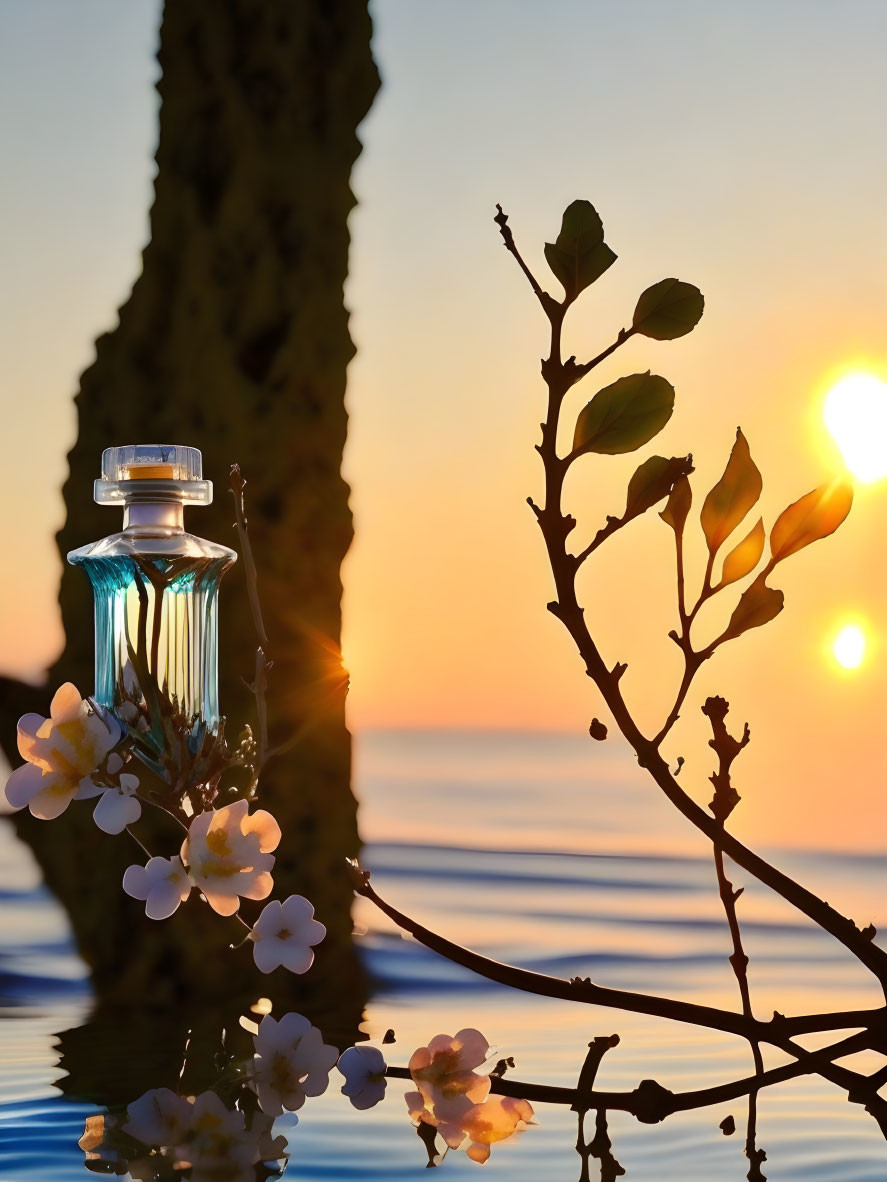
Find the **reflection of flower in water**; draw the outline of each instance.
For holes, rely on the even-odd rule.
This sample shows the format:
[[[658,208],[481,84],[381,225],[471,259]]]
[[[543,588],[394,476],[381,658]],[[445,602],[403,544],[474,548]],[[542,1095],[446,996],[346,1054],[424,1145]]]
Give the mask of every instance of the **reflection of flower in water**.
[[[18,722],[18,745],[20,753],[27,763],[13,772],[6,785],[7,800],[15,808],[29,807],[33,816],[46,820],[59,816],[75,798],[82,799],[101,794],[105,788],[93,780],[93,774],[122,736],[120,726],[111,715],[97,710],[91,703],[82,699],[74,684],[66,683],[57,690],[52,700],[48,720],[37,714],[26,714]]]
[[[254,1178],[253,1164],[260,1160],[258,1130],[253,1127],[247,1128],[245,1114],[241,1111],[227,1109],[216,1092],[208,1091],[197,1096],[194,1100],[187,1140],[176,1148],[175,1155],[179,1161],[192,1165],[191,1182],[251,1182]]]
[[[306,1097],[321,1095],[328,1086],[330,1072],[338,1057],[338,1049],[323,1043],[321,1032],[302,1015],[291,1013],[284,1016],[279,1022],[269,1015],[264,1017],[255,1036],[255,1054],[253,1064],[253,1081],[261,1108],[267,1115],[280,1116],[284,1110],[295,1111],[302,1106]]]
[[[123,1131],[148,1145],[173,1145],[183,1140],[190,1125],[192,1113],[192,1106],[190,1101],[167,1088],[151,1089],[127,1107],[127,1121],[123,1126]]]
[[[379,1048],[363,1045],[357,1045],[344,1050],[336,1066],[346,1081],[341,1090],[343,1095],[348,1097],[353,1107],[360,1110],[366,1110],[378,1104],[384,1097],[387,1084],[386,1076],[387,1064]]]
[[[273,1136],[273,1118],[255,1110],[249,1116],[241,1109],[227,1106],[215,1091],[206,1091],[194,1097],[181,1096],[167,1088],[153,1089],[129,1105],[124,1119],[109,1115],[88,1117],[79,1145],[85,1154],[87,1169],[98,1172],[128,1173],[135,1180],[151,1182],[159,1178],[181,1178],[185,1170],[191,1182],[256,1182],[256,1167],[261,1165],[260,1177],[279,1176],[288,1157],[286,1138]]]
[[[509,1097],[489,1096],[491,1083],[488,1075],[475,1072],[489,1056],[489,1044],[477,1030],[465,1029],[453,1036],[438,1035],[425,1047],[419,1048],[410,1059],[409,1069],[418,1091],[406,1093],[405,1100],[411,1117],[419,1124],[427,1124],[436,1129],[449,1148],[456,1149],[467,1143],[467,1155],[476,1161],[485,1162],[490,1154],[490,1145],[523,1130],[533,1117],[533,1109],[526,1100]]]
[[[239,897],[261,900],[268,896],[273,886],[271,872],[275,859],[270,852],[276,848],[281,838],[280,828],[270,813],[261,809],[249,816],[247,800],[239,800],[218,810],[208,810],[196,816],[191,823],[188,836],[182,846],[181,856],[188,869],[191,880],[203,893],[212,908],[221,915],[232,915],[239,909]]]

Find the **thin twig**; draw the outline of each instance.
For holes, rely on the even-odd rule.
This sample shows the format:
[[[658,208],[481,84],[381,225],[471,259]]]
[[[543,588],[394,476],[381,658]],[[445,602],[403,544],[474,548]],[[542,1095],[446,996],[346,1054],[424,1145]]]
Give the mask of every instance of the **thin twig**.
[[[497,214],[493,217],[499,228],[505,247],[514,257],[528,281],[533,291],[546,313],[549,317],[552,307],[557,303],[551,295],[543,290],[516,247],[511,229],[508,225],[508,216],[503,211],[502,206],[497,203]]]
[[[230,488],[234,502],[235,522],[251,614],[258,641],[254,677],[251,689],[255,696],[258,726],[257,765],[260,771],[268,756],[269,746],[266,691],[267,687],[267,674],[274,662],[268,658],[269,643],[264,623],[259,595],[257,570],[253,556],[246,515],[244,491],[247,483],[237,463],[230,468]]]
[[[401,928],[411,934],[423,945],[485,978],[538,995],[641,1013],[722,1031],[747,1039],[751,1036],[786,1049],[788,1038],[793,1034],[864,1027],[881,1032],[887,1020],[887,1013],[884,1009],[792,1017],[777,1015],[769,1022],[749,1021],[736,1012],[684,1001],[599,986],[587,979],[570,981],[495,961],[455,943],[427,928],[394,907],[378,894],[370,882],[369,874],[350,863],[354,890],[371,901]]]
[[[147,858],[151,860],[153,856],[150,851],[136,835],[130,826],[126,826],[126,831],[132,838],[140,848]]]
[[[734,890],[732,883],[727,879],[722,850],[714,845],[713,852],[719,893],[724,909],[731,937],[733,952],[729,959],[738,984],[743,1014],[749,1020],[754,1020],[747,970],[748,958],[744,951],[736,904],[740,892]],[[759,1166],[766,1156],[756,1146],[757,1091],[749,1091],[748,1112],[745,1152],[750,1163],[749,1182],[765,1182]],[[749,1038],[749,1043],[756,1075],[760,1077],[765,1071],[759,1042],[754,1038]]]

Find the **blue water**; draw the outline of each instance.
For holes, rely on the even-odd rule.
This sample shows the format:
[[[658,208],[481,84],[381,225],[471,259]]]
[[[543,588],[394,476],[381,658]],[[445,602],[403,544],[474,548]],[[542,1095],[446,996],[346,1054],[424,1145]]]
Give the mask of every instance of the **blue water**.
[[[710,851],[652,791],[619,746],[557,736],[375,732],[357,737],[356,776],[368,864],[379,892],[424,923],[486,954],[544,972],[737,1008],[724,920],[713,882]],[[358,938],[375,984],[363,1029],[371,1036],[397,1032],[388,1062],[403,1064],[436,1033],[474,1025],[516,1063],[515,1078],[573,1086],[591,1037],[618,1032],[622,1043],[604,1059],[598,1086],[625,1090],[650,1077],[675,1090],[712,1084],[750,1073],[749,1048],[736,1039],[664,1021],[517,994],[478,979],[407,939],[363,899],[354,910]],[[63,914],[42,886],[27,851],[0,825],[0,1179],[4,1182],[58,1182],[87,1176],[78,1142],[87,1116],[104,1110],[65,1099],[53,1083],[61,1076],[53,1035],[84,1022],[90,1010],[89,984],[71,945]],[[887,1148],[872,1120],[828,1083],[809,1077],[769,1090],[760,1100],[759,1142],[767,1152],[766,1177],[807,1182],[864,1182],[887,1179]],[[736,869],[733,881],[747,888],[739,903],[757,1013],[876,1005],[878,994],[854,960]],[[307,1101],[291,1139],[287,1179],[420,1179],[426,1159],[402,1103],[406,1085],[392,1079],[383,1105],[358,1113],[339,1094],[336,1073],[326,1094]],[[642,1126],[622,1113],[609,1117],[614,1151],[632,1181],[689,1182],[745,1178],[742,1102],[673,1117],[657,1127]],[[564,1108],[537,1105],[536,1123],[515,1140],[497,1145],[483,1168],[452,1152],[441,1167],[454,1179],[490,1176],[523,1182],[579,1179],[574,1117]],[[887,928],[882,859],[868,854],[767,851],[853,917]],[[738,1132],[726,1138],[717,1127],[731,1112]]]

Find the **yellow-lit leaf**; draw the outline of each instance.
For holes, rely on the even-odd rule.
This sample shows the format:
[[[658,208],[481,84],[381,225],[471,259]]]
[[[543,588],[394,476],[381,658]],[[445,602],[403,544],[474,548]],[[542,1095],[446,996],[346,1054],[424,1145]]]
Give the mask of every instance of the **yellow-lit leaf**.
[[[770,542],[773,565],[810,544],[833,533],[846,518],[851,508],[853,493],[851,484],[847,480],[837,479],[810,492],[788,507],[776,521],[771,532]]]
[[[692,469],[692,456],[667,458],[659,456],[652,456],[642,463],[632,476],[628,486],[624,520],[628,520],[639,515],[669,495],[677,480],[687,475]]]
[[[780,613],[784,605],[783,591],[768,587],[764,581],[764,574],[760,574],[742,594],[725,631],[720,639],[724,640],[736,638],[751,629],[764,625]]]
[[[721,584],[725,586],[744,578],[756,567],[763,553],[765,542],[765,532],[762,519],[759,519],[747,536],[735,547],[727,555],[724,559]]]
[[[710,551],[713,555],[744,518],[750,509],[759,499],[762,487],[762,476],[751,458],[747,442],[741,430],[737,429],[737,436],[723,475],[706,497],[701,513],[701,523]]]
[[[666,379],[648,372],[626,376],[597,392],[578,416],[573,440],[574,455],[589,452],[608,454],[622,454],[636,450],[651,440],[665,425],[671,416],[674,404],[674,389]]]
[[[684,476],[675,482],[666,505],[660,516],[677,534],[681,534],[692,504],[692,493],[689,480]]]

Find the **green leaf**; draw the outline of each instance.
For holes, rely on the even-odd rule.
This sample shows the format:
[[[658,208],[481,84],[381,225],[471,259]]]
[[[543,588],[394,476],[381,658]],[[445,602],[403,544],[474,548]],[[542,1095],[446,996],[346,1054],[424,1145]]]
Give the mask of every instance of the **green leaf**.
[[[747,576],[757,565],[763,553],[765,541],[765,532],[762,519],[759,519],[747,536],[727,554],[724,560],[720,586],[726,586]]]
[[[721,641],[736,638],[749,630],[762,626],[773,619],[782,611],[784,604],[784,595],[782,591],[767,586],[764,580],[766,574],[762,572],[742,594],[728,624],[727,628],[720,638]]]
[[[579,413],[574,434],[572,459],[586,451],[601,454],[621,454],[636,450],[651,440],[665,426],[672,414],[674,403],[674,389],[666,379],[648,372],[622,378],[599,391]]]
[[[692,331],[701,318],[704,307],[704,298],[697,287],[674,278],[667,278],[645,290],[640,297],[633,316],[633,327],[636,332],[656,340],[669,340],[678,338]]]
[[[692,492],[689,480],[685,476],[676,481],[664,510],[660,513],[660,517],[679,535],[682,534],[692,503]]]
[[[546,260],[555,276],[562,284],[568,299],[573,301],[579,293],[598,279],[616,260],[617,256],[605,243],[602,221],[594,208],[587,200],[576,200],[563,213],[561,230],[554,244],[546,243],[544,249]]]
[[[846,518],[852,505],[853,493],[852,485],[847,480],[837,479],[810,492],[784,510],[773,526],[770,539],[772,566],[810,544],[833,533]]]
[[[692,457],[670,457],[652,456],[643,462],[634,473],[628,485],[626,507],[623,522],[638,516],[671,494],[676,481],[686,476],[692,469]]]
[[[723,475],[706,497],[701,513],[701,522],[710,553],[714,555],[725,540],[741,522],[760,496],[762,485],[761,475],[751,458],[747,442],[741,430],[737,429],[736,439]]]

